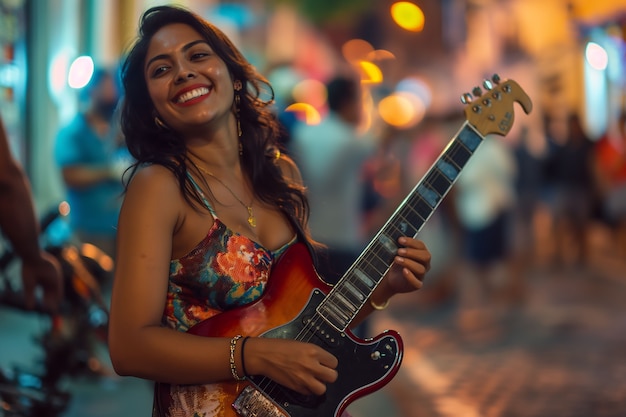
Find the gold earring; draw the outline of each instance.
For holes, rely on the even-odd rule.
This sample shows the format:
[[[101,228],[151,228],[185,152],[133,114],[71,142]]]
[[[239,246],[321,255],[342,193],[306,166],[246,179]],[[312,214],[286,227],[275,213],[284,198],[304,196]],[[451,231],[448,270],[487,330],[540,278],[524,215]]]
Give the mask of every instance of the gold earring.
[[[155,116],[154,121],[157,127],[162,130],[169,130],[168,126],[157,116]]]
[[[240,120],[240,100],[241,102],[240,92],[243,87],[241,80],[235,80],[233,85],[235,92],[235,110],[236,114],[237,126],[238,136],[240,137],[242,136],[242,132]],[[240,155],[243,153],[240,147]]]

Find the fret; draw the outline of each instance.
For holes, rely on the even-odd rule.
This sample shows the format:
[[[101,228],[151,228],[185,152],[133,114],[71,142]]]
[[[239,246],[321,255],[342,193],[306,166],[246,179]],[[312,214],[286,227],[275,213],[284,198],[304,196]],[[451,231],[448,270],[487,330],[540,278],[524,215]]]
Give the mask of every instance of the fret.
[[[413,212],[409,211],[403,211],[398,214],[398,219],[390,225],[393,231],[397,231],[404,235],[413,235],[420,228],[413,225],[421,224],[422,222],[421,218],[417,219],[413,221],[405,215],[409,215]],[[394,232],[394,237],[397,238],[396,234]]]
[[[394,241],[391,239],[385,234],[381,234],[378,236],[378,240],[382,247],[387,250],[390,254],[394,254],[398,248]]]
[[[459,168],[447,162],[442,158],[436,162],[435,166],[438,170],[440,172],[452,183],[456,180],[460,172]]]
[[[349,283],[354,290],[355,294],[359,293],[363,295],[363,300],[368,296],[372,289],[375,284],[368,276],[367,279],[368,283],[364,281],[360,278],[355,275],[354,271],[350,271],[347,275],[346,283]],[[336,284],[335,288],[340,288],[343,283],[341,283],[337,285]]]
[[[472,154],[482,142],[483,138],[470,127],[466,123],[466,127],[461,130],[457,136],[458,138],[457,142],[462,143]]]
[[[418,199],[413,203],[408,208],[418,214],[422,221],[425,222],[430,216],[432,212],[432,207],[428,205],[425,201],[418,196],[414,196],[409,199],[409,203],[411,200]]]
[[[431,213],[433,208],[437,207],[439,201],[439,197],[436,192],[435,192],[422,183],[417,189],[417,191],[424,201],[429,205],[431,209],[429,213],[427,219]]]
[[[350,321],[351,317],[343,311],[335,304],[326,299],[320,306],[326,313],[331,315],[335,320],[334,325],[341,329],[346,325],[344,324]]]
[[[357,311],[355,305],[350,302],[340,291],[336,291],[336,292],[332,294],[332,298],[338,308],[340,307],[339,304],[343,305],[344,306],[348,308],[346,309],[352,313],[353,313]]]
[[[410,207],[407,206],[400,210],[389,224],[389,227],[395,230],[400,230],[403,234],[408,235],[411,229],[418,229],[423,224],[424,220],[417,212]]]
[[[397,241],[398,238],[402,236],[414,236],[418,233],[419,229],[410,224],[405,222],[402,222],[398,224],[394,224],[390,225],[391,230],[387,231],[387,235],[392,236],[394,241]]]
[[[391,261],[386,261],[373,252],[371,256],[363,257],[358,264],[358,269],[355,270],[363,280],[367,277],[368,288],[372,289],[376,287],[377,281],[374,277],[378,277],[386,272]],[[393,260],[393,256],[391,253],[388,258]]]
[[[366,298],[368,294],[362,292],[355,286],[353,284],[350,280],[346,280],[345,285],[347,292],[345,293],[350,294],[359,302],[363,302]]]
[[[430,188],[437,192],[440,197],[444,197],[446,195],[452,184],[452,182],[448,180],[446,176],[441,173],[436,167],[434,167],[432,173],[427,180]]]
[[[446,153],[441,156],[441,157],[439,161],[448,165],[453,168],[450,169],[457,170],[455,171],[460,172],[463,167],[463,165],[461,165],[457,164],[457,163],[452,156],[447,153]]]
[[[353,271],[355,275],[360,281],[366,285],[369,290],[370,288],[370,290],[374,288],[376,283],[368,276],[359,269],[356,269]]]

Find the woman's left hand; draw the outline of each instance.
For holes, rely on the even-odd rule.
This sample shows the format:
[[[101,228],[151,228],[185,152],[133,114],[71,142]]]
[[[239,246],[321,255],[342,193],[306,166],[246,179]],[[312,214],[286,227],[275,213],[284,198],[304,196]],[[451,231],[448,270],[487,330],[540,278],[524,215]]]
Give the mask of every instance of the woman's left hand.
[[[421,288],[423,284],[423,279],[430,268],[431,254],[423,241],[407,237],[401,237],[398,241],[401,245],[390,269],[385,278],[387,287],[393,294],[398,293],[405,293],[415,291]]]

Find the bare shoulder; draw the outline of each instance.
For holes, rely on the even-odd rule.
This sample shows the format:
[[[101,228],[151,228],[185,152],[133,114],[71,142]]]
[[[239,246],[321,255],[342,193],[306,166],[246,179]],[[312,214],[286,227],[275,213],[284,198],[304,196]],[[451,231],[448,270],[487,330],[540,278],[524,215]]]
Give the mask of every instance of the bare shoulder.
[[[155,164],[139,168],[128,184],[128,192],[132,194],[139,194],[143,195],[148,194],[152,195],[155,194],[161,196],[175,192],[178,193],[178,182],[171,170],[161,165]]]
[[[155,164],[140,168],[131,179],[124,200],[123,209],[143,215],[147,215],[150,213],[160,213],[165,216],[178,216],[181,210],[181,204],[183,199],[179,188],[177,179],[171,171],[163,166]]]
[[[299,169],[297,165],[293,159],[287,155],[281,154],[276,163],[281,171],[283,176],[288,182],[297,184],[302,186],[303,182],[302,177]]]

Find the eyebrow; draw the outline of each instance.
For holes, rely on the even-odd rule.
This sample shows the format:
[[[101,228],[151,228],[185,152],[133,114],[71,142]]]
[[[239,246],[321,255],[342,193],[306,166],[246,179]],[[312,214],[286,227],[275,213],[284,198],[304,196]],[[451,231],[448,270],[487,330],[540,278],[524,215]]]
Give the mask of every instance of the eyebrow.
[[[187,51],[195,45],[203,43],[209,45],[207,41],[203,39],[201,39],[189,43],[183,46],[182,50],[185,52]],[[146,63],[145,68],[147,69],[151,64],[153,62],[160,59],[165,59],[169,57],[169,55],[167,54],[161,54],[152,58]]]

